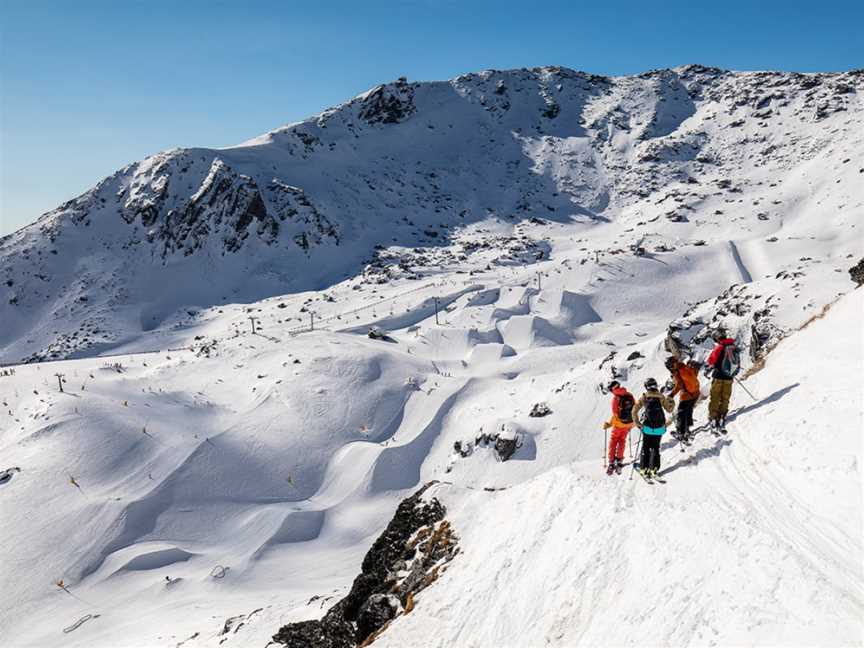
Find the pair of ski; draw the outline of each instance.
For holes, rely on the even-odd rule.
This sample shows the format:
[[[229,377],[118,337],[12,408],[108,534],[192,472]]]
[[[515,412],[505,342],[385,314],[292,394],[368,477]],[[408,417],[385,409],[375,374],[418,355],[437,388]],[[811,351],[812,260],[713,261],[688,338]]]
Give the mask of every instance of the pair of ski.
[[[665,479],[658,474],[654,476],[649,476],[641,469],[636,471],[647,483],[652,485],[656,483],[665,484],[667,483]]]
[[[649,484],[654,484],[655,482],[665,484],[666,480],[656,474],[654,475],[649,475],[644,471],[640,460],[639,465],[639,470],[635,471]],[[654,464],[654,449],[649,447],[649,454],[648,461],[649,465]],[[636,463],[634,460],[634,468]],[[638,456],[638,449],[637,454]]]

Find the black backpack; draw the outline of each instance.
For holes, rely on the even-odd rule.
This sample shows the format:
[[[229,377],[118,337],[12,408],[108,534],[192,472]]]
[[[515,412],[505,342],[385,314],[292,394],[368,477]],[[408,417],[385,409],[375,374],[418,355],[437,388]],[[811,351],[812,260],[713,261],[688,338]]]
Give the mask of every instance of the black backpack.
[[[627,393],[618,396],[618,405],[617,418],[624,423],[633,423],[632,411],[635,404],[635,399],[631,394]]]
[[[659,397],[651,397],[645,396],[645,412],[643,420],[643,425],[654,429],[665,427],[666,418],[663,409],[661,401]]]

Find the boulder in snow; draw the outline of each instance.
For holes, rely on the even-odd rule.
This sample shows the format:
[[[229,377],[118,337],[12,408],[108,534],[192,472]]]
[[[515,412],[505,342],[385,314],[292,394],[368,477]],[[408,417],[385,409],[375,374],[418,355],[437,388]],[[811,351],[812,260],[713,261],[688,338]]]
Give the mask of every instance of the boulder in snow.
[[[543,402],[539,402],[534,405],[529,413],[529,417],[543,417],[549,415],[552,411],[549,407],[547,403]]]
[[[475,440],[476,446],[493,446],[497,456],[500,461],[506,461],[512,457],[522,444],[520,440],[523,436],[518,425],[508,421],[495,425],[495,432],[490,433],[484,432],[481,428],[481,433]]]
[[[849,270],[851,280],[855,282],[860,287],[864,282],[864,257],[858,263],[851,268]]]

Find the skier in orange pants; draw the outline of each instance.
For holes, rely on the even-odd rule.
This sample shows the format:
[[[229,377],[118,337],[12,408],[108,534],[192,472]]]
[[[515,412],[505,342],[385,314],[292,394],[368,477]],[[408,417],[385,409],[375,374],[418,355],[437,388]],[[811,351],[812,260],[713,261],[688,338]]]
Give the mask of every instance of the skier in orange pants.
[[[624,451],[630,430],[634,425],[632,412],[636,399],[617,381],[612,381],[608,388],[613,394],[612,405],[612,415],[609,421],[603,424],[604,429],[612,428],[611,436],[608,449],[608,463],[607,474],[611,475],[615,472],[620,473],[624,457]]]

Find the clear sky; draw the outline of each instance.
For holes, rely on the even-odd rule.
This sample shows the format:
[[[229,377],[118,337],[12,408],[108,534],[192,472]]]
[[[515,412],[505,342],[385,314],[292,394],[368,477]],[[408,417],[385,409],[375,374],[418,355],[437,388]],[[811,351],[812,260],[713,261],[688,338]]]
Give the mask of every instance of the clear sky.
[[[864,67],[864,0],[714,0],[639,0],[558,1],[356,0],[291,1],[157,0],[0,0],[0,235],[8,233],[80,193],[125,164],[172,146],[227,146],[316,113],[376,85],[405,75],[411,80],[437,80],[483,69],[559,65],[600,74],[617,75],[693,63],[745,70],[833,71]]]

